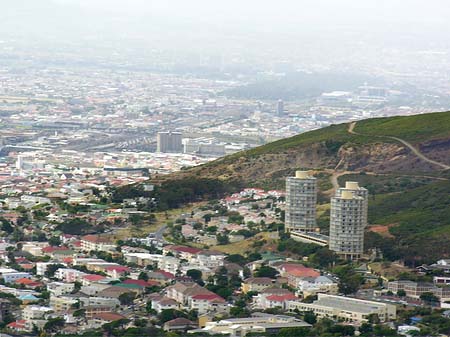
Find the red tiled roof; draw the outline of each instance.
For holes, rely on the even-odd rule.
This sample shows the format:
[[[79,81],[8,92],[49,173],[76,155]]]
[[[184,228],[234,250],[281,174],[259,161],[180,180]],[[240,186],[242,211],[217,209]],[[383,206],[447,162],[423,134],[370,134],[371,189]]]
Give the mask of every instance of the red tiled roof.
[[[119,266],[109,266],[105,267],[105,270],[109,271],[113,271],[113,270],[117,272],[125,272],[130,271],[130,268],[123,266],[117,265]]]
[[[219,296],[215,294],[200,294],[192,296],[192,299],[199,300],[203,300],[210,301],[217,300],[220,302],[225,302],[225,300]]]
[[[251,277],[253,278],[249,278],[245,280],[244,279],[244,283],[249,284],[268,284],[268,285],[272,284],[274,280],[266,277]]]
[[[166,278],[173,279],[175,278],[175,274],[174,276],[172,273],[161,270],[158,270],[154,272],[157,273],[164,275]]]
[[[165,323],[165,325],[170,326],[180,326],[195,325],[195,323],[185,318],[177,318],[172,320],[171,320]]]
[[[171,245],[164,247],[166,249],[179,252],[183,252],[192,254],[196,254],[202,251],[202,250],[197,248],[185,246],[178,246]]]
[[[284,264],[280,267],[285,270],[285,272],[293,276],[302,277],[316,277],[320,276],[320,273],[315,270],[311,268],[306,267],[300,264]]]
[[[89,275],[85,275],[81,276],[84,277],[82,278],[88,281],[97,281],[101,280],[105,278],[105,276],[93,274],[87,274]]]
[[[20,284],[26,285],[36,282],[32,280],[27,278],[20,278],[15,281],[15,283]]]
[[[63,260],[63,262],[68,263],[66,264],[71,264],[73,261],[73,257],[65,257]]]
[[[288,300],[294,300],[298,298],[293,294],[291,292],[290,294],[280,295],[271,295],[266,298],[271,301],[275,301],[282,302]]]
[[[21,263],[23,264],[19,264],[21,268],[23,268],[25,270],[30,270],[34,268],[34,264],[30,263]]]
[[[49,246],[42,248],[42,252],[45,253],[51,253],[57,251],[63,251],[70,250],[67,247],[63,246]]]
[[[111,242],[108,238],[97,235],[86,235],[81,238],[84,242],[85,241],[96,243],[109,243]]]
[[[24,329],[26,321],[24,320],[19,320],[15,322],[13,322],[8,324],[7,327],[13,329]]]
[[[148,283],[147,282],[143,280],[138,280],[128,279],[124,281],[121,283],[128,284],[132,284],[144,287],[148,286]]]
[[[126,317],[119,314],[111,312],[104,312],[102,313],[97,313],[93,315],[93,318],[111,322],[114,321],[120,320],[125,318]]]

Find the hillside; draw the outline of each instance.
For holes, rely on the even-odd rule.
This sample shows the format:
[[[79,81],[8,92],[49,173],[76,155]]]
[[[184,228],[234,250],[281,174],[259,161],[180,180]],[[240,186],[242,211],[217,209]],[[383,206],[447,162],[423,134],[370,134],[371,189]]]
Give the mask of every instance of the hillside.
[[[113,195],[113,201],[144,195],[159,200],[156,208],[161,211],[182,206],[191,202],[215,199],[245,186],[253,186],[284,189],[284,178],[298,169],[314,169],[319,185],[319,203],[326,204],[335,187],[347,180],[358,181],[369,189],[370,194],[369,225],[365,248],[379,247],[386,258],[393,260],[401,258],[411,265],[432,262],[439,258],[450,258],[450,178],[450,112],[403,117],[379,118],[332,126],[275,142],[211,162],[207,164],[167,176],[152,177],[156,186],[153,192],[142,192],[141,186],[118,189]],[[317,223],[326,233],[329,223],[329,211],[321,213]]]
[[[450,165],[450,112],[435,113],[403,117],[377,118],[359,121],[352,130],[356,133],[349,133],[350,124],[340,124],[305,133],[219,159],[210,163],[169,176],[170,180],[192,177],[218,179],[224,181],[240,182],[246,185],[280,186],[280,179],[300,168],[305,169],[323,170],[327,172],[342,171],[361,171],[381,173],[413,173],[440,174],[443,168],[420,158],[401,142],[390,137],[398,137],[408,142],[429,159],[439,161],[446,165]]]

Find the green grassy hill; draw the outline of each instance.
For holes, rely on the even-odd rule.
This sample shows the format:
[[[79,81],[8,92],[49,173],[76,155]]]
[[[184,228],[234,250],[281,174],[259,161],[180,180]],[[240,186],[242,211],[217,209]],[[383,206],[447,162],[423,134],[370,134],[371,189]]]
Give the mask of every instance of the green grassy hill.
[[[431,159],[441,160],[450,166],[450,134],[450,112],[435,113],[403,117],[377,118],[359,121],[354,130],[357,134],[348,133],[349,123],[330,126],[322,129],[311,131],[228,156],[198,167],[194,168],[169,176],[169,179],[184,179],[190,177],[198,177],[216,179],[224,181],[238,181],[246,185],[264,185],[269,186],[271,181],[275,187],[280,184],[280,179],[298,169],[307,169],[320,170],[333,169],[340,163],[339,170],[376,172],[381,173],[392,173],[396,172],[409,173],[435,173],[438,168],[431,164],[419,159],[407,148],[399,142],[393,139],[379,136],[395,136],[410,142]]]
[[[426,114],[403,117],[377,118],[359,122],[355,131],[369,135],[381,135],[398,137],[407,141],[414,143],[418,143],[443,138],[448,138],[450,135],[450,112],[443,112],[439,113]]]

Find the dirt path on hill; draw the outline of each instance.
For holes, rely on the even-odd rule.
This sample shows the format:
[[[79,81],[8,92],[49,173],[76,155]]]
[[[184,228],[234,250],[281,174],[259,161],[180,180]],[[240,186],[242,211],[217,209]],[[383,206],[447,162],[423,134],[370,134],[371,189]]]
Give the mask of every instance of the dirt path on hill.
[[[368,136],[384,138],[387,138],[395,140],[401,143],[405,146],[410,149],[412,153],[422,160],[427,162],[436,166],[438,166],[445,170],[449,170],[450,166],[428,158],[410,143],[400,138],[391,136],[379,135],[372,135],[362,134],[354,131],[355,125],[356,127],[357,122],[353,122],[349,124],[348,133],[356,135]]]

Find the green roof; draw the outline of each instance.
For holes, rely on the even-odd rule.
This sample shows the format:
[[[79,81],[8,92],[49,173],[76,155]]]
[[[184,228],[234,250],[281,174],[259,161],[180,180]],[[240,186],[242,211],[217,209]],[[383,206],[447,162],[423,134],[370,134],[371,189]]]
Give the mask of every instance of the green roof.
[[[123,288],[132,289],[142,289],[143,287],[139,285],[135,284],[129,284],[121,283],[117,283],[119,284],[114,284],[114,286],[123,287]]]

